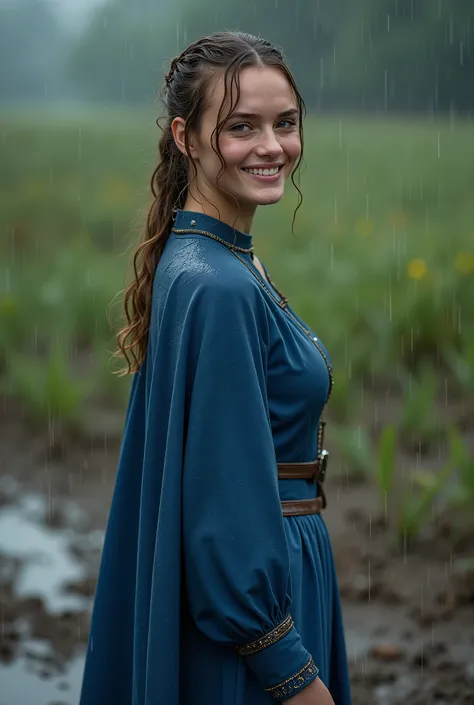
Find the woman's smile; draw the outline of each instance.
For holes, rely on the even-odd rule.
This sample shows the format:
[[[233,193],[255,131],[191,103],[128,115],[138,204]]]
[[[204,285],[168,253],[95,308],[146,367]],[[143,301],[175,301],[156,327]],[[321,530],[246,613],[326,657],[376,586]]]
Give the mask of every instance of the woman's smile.
[[[261,182],[273,183],[279,180],[283,172],[284,164],[280,164],[276,165],[266,165],[247,167],[243,167],[240,169],[251,177]]]

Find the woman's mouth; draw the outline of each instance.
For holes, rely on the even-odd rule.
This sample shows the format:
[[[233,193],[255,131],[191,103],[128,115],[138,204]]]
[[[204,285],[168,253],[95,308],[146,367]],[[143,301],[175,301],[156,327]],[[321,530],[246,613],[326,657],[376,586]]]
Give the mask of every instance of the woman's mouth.
[[[279,165],[272,167],[252,167],[248,168],[244,167],[241,169],[251,176],[259,180],[268,181],[275,181],[279,178],[281,170],[283,169],[283,165]]]

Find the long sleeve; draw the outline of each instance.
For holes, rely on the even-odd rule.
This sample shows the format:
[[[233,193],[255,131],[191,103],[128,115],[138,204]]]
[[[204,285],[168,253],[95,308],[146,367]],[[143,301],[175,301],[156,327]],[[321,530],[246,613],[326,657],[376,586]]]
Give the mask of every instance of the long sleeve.
[[[291,617],[291,585],[289,556],[279,496],[276,463],[266,392],[266,378],[269,336],[269,325],[265,303],[254,287],[241,287],[240,282],[211,279],[195,295],[189,311],[191,322],[186,433],[183,476],[183,540],[187,591],[192,615],[199,629],[211,639],[236,648],[266,690],[279,700],[284,700],[303,688],[317,676],[318,671],[302,642]]]

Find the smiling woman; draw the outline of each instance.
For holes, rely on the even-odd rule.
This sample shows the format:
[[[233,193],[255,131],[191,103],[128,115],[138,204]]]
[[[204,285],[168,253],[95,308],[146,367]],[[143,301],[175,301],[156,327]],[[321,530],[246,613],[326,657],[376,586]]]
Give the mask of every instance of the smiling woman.
[[[201,210],[203,199],[207,202],[209,212],[225,222],[246,232],[250,230],[256,207],[276,203],[282,198],[285,184],[301,154],[301,138],[298,119],[300,110],[295,93],[281,69],[264,65],[246,67],[235,76],[236,93],[235,100],[238,110],[234,108],[223,73],[214,77],[213,100],[203,115],[199,132],[194,135],[189,144],[189,154],[194,161],[196,181],[190,185],[184,210]],[[173,138],[183,154],[188,155],[185,139],[186,120],[178,116],[172,123]],[[222,123],[221,114],[228,116],[226,121]],[[216,148],[217,135],[219,139],[219,152]]]
[[[332,389],[332,369],[328,351],[271,282],[266,269],[254,255],[251,226],[257,206],[275,204],[282,198],[287,180],[295,174],[302,157],[304,103],[279,50],[261,38],[225,31],[197,41],[173,60],[163,93],[169,114],[160,143],[160,160],[152,178],[153,200],[144,239],[135,256],[135,280],[127,291],[125,302],[128,325],[118,336],[119,348],[134,375],[116,483],[98,581],[80,705],[263,705],[284,700],[296,705],[351,705],[340,603],[330,542],[320,511],[327,505],[322,487],[327,463],[321,416]]]

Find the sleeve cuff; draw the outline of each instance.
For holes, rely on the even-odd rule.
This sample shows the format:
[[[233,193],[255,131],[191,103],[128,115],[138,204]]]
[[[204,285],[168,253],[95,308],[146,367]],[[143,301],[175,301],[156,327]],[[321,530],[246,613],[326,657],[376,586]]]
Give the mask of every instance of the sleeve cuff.
[[[310,660],[302,670],[289,679],[275,686],[265,689],[274,698],[280,701],[287,700],[302,690],[318,676],[319,670],[315,665],[311,656]]]
[[[293,620],[290,614],[285,620],[271,631],[249,644],[237,648],[238,653],[244,658],[247,664],[256,676],[265,690],[277,700],[284,700],[294,695],[305,687],[316,678],[319,672],[313,661],[311,656],[303,646],[299,635],[294,626]]]

